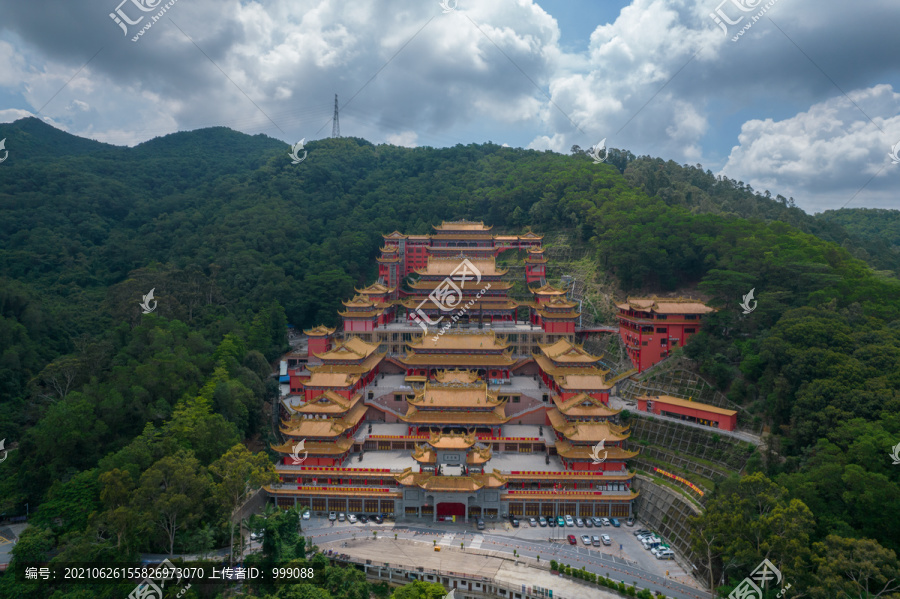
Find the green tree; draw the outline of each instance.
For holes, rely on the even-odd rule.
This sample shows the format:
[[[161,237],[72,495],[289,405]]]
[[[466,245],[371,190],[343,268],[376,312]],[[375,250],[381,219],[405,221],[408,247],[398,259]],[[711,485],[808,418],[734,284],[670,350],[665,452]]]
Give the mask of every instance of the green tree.
[[[180,451],[177,455],[163,457],[147,470],[141,477],[138,492],[138,501],[149,520],[165,533],[170,556],[174,554],[175,535],[178,531],[186,528],[201,517],[210,487],[209,476],[191,452]]]
[[[265,485],[273,483],[279,479],[273,465],[263,453],[252,454],[243,444],[236,444],[209,466],[210,471],[216,479],[214,495],[220,506],[227,511],[231,543],[231,554],[234,554],[234,532],[235,520],[234,513],[256,490]]]
[[[814,580],[809,589],[809,596],[815,599],[824,599],[834,597],[851,597],[863,599],[900,596],[900,564],[895,553],[870,539],[854,539],[828,535],[823,543],[816,543],[813,563],[816,567]]]
[[[415,581],[415,582],[405,585],[396,589],[392,595],[392,599],[441,599],[447,594],[447,590],[440,584],[421,581]]]

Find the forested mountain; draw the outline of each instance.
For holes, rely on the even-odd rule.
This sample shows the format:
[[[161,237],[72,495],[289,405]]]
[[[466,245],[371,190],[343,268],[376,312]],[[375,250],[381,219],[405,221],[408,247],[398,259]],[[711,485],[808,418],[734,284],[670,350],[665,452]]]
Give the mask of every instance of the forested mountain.
[[[0,166],[0,433],[14,449],[2,466],[2,509],[8,513],[37,512],[16,551],[38,557],[53,549],[63,559],[127,561],[142,551],[199,550],[211,542],[227,542],[228,472],[236,463],[262,481],[272,472],[242,447],[265,447],[265,408],[274,396],[268,366],[286,346],[286,325],[334,324],[341,301],[377,276],[375,258],[385,232],[425,233],[440,220],[483,220],[502,231],[564,232],[590,250],[599,270],[625,293],[658,293],[698,286],[719,310],[685,350],[707,377],[771,428],[766,459],[753,464],[755,480],[723,484],[709,512],[720,515],[764,500],[803,529],[784,544],[745,508],[740,522],[717,521],[717,555],[730,564],[783,556],[791,579],[819,588],[829,579],[827,552],[862,538],[874,539],[878,575],[897,570],[900,530],[892,509],[900,496],[900,467],[892,466],[887,452],[900,438],[900,255],[888,248],[896,243],[896,215],[871,216],[869,211],[845,210],[815,217],[708,171],[620,151],[600,166],[576,150],[571,156],[486,145],[407,149],[347,137],[309,142],[307,160],[293,166],[286,143],[220,128],[170,135],[129,149],[80,140],[31,118],[0,126],[10,158]],[[178,529],[152,524],[172,497],[153,486],[166,472],[175,472],[196,500],[183,508]],[[737,303],[753,287],[759,308],[745,317]],[[143,315],[138,302],[153,288],[159,308]]]
[[[900,252],[900,210],[872,209],[850,209],[832,210],[816,215],[816,219],[842,226],[846,231],[860,238],[866,238],[883,242],[894,252]]]

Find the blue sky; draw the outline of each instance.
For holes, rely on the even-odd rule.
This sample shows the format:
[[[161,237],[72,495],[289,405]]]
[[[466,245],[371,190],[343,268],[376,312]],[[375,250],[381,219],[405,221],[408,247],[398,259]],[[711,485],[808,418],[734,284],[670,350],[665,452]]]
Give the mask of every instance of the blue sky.
[[[135,37],[161,9],[163,0],[44,0],[38,10],[33,3],[0,0],[0,123],[35,114],[72,134],[129,146],[172,132],[221,125],[252,134],[263,133],[290,143],[328,136],[335,92],[341,97],[341,134],[363,137],[377,143],[439,147],[488,141],[515,146],[566,152],[575,143],[585,149],[605,139],[608,146],[703,167],[795,200],[808,212],[848,206],[900,208],[896,199],[900,168],[888,155],[900,139],[900,42],[892,28],[900,19],[900,2],[873,0],[858,5],[832,0],[639,0],[607,2],[580,0],[460,0],[446,13],[438,1],[404,0],[177,0],[139,37]],[[721,32],[710,13],[736,24]],[[136,24],[120,28],[110,14]]]

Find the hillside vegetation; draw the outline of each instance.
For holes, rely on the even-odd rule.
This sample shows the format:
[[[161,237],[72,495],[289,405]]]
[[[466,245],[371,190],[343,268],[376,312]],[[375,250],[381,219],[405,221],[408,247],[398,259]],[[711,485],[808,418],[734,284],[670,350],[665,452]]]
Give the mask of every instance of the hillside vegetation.
[[[440,149],[379,146],[352,137],[307,143],[308,159],[292,166],[286,144],[263,136],[247,136],[222,128],[174,134],[127,149],[74,138],[31,118],[0,126],[11,156],[0,168],[0,437],[17,446],[3,466],[2,509],[13,515],[30,505],[33,526],[16,547],[16,559],[40,558],[53,549],[59,559],[94,561],[133,559],[141,551],[191,551],[228,542],[228,471],[236,462],[263,481],[272,470],[241,447],[264,445],[265,409],[275,396],[268,365],[286,348],[286,325],[336,324],[336,312],[357,286],[374,281],[383,232],[425,233],[442,220],[482,220],[501,231],[560,233],[589,249],[596,266],[626,294],[659,293],[699,287],[719,310],[685,349],[700,371],[736,402],[749,407],[773,432],[765,459],[752,464],[753,475],[721,485],[696,527],[698,545],[729,588],[766,557],[780,564],[794,588],[810,597],[861,596],[834,562],[843,559],[873,581],[897,579],[900,527],[892,514],[900,496],[900,471],[887,454],[900,437],[900,257],[895,250],[896,212],[872,219],[862,210],[810,217],[779,196],[772,198],[698,168],[616,151],[610,164],[596,164],[579,152],[569,156],[485,144]],[[190,497],[175,529],[155,525],[173,499],[153,486],[166,472],[176,472]],[[137,303],[153,287],[159,308],[145,316]],[[754,287],[759,308],[743,316],[738,303]],[[12,592],[10,577],[2,578],[0,591]]]

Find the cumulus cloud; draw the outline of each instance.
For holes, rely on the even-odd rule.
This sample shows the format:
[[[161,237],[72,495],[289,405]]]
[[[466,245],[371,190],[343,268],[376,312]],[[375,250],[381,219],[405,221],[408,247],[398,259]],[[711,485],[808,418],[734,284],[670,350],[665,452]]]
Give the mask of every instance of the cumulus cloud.
[[[836,208],[846,203],[865,185],[870,201],[886,207],[900,208],[895,195],[898,173],[887,153],[900,139],[900,97],[889,85],[879,85],[868,89],[850,93],[849,97],[839,96],[814,105],[809,110],[781,120],[755,119],[744,123],[739,138],[740,145],[732,149],[722,174],[743,179],[757,189],[783,190],[797,190],[799,206],[807,208]]]

